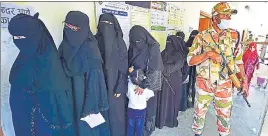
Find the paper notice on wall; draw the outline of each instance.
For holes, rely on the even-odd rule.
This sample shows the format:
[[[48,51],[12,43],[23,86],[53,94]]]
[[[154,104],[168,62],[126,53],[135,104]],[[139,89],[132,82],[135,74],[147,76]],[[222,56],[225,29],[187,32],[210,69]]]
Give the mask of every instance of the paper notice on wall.
[[[99,20],[99,16],[104,13],[111,13],[115,15],[120,25],[123,32],[123,37],[125,42],[128,48],[129,42],[129,31],[131,27],[130,22],[130,5],[126,4],[124,3],[126,2],[95,2],[96,4],[96,12],[97,20]]]
[[[142,26],[146,29],[148,30],[146,31],[150,31],[150,10],[148,9],[135,6],[131,6],[131,26],[138,25]]]
[[[179,13],[179,26],[182,28],[184,28],[185,18],[185,9],[184,8],[180,8]]]
[[[167,12],[166,13],[167,3],[165,2],[151,2],[151,30],[158,31],[166,31],[166,27],[168,23],[168,19]]]
[[[8,26],[9,21],[10,23],[11,18],[18,14],[23,13],[21,14],[33,15],[35,13],[32,7],[26,6],[17,5],[9,3],[1,3],[1,28],[7,28]]]
[[[168,16],[168,25],[171,26],[178,27],[180,24],[180,8],[172,4],[168,4],[167,8]]]
[[[167,32],[167,36],[172,35],[176,35],[176,30],[174,29],[168,29]]]
[[[15,136],[12,119],[9,101],[10,87],[9,80],[8,82],[10,70],[19,52],[19,51],[13,42],[13,38],[10,34],[8,30],[8,25],[11,19],[11,18],[20,13],[31,15],[33,15],[36,13],[33,7],[8,3],[4,2],[1,2],[1,120],[1,124],[4,134],[8,136]]]

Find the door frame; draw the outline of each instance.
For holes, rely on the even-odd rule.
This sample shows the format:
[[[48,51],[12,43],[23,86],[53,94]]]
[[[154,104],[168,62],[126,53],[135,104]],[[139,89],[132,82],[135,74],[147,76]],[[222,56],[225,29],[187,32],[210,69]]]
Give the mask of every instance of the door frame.
[[[204,11],[200,10],[200,16],[203,16],[207,18],[212,18],[212,15],[209,14]]]
[[[201,19],[204,18],[209,20],[208,25],[210,26],[208,28],[212,25],[211,22],[212,15],[209,14],[204,11],[200,10],[199,23],[199,24],[198,30],[200,31],[204,29],[200,29],[200,27]]]

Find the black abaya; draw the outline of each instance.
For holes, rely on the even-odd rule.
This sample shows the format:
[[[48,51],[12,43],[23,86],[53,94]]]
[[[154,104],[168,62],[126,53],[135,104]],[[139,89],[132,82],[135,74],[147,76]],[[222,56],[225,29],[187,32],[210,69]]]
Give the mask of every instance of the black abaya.
[[[38,17],[39,13],[36,13],[34,16],[19,14],[13,17],[9,23],[8,30],[12,36],[19,36],[25,38],[13,39],[14,43],[20,51],[11,69],[9,80],[11,85],[10,96],[10,105],[12,113],[13,124],[15,133],[16,136],[74,136],[74,130],[72,116],[73,118],[71,91],[71,84],[69,83],[62,67],[55,43],[50,33],[44,23]]]
[[[144,80],[140,86],[142,88],[147,88],[154,91],[155,95],[154,97],[150,98],[147,102],[146,116],[145,125],[143,133],[143,136],[148,136],[152,134],[155,129],[156,114],[157,104],[157,95],[159,90],[160,92],[161,88],[161,74],[163,70],[163,64],[160,52],[159,45],[157,42],[150,34],[145,28],[136,25],[131,28],[129,37],[130,41],[129,51],[129,67],[134,66],[134,68],[138,69],[142,69],[145,73],[147,78]]]
[[[179,38],[173,35],[169,36],[168,35],[166,48],[162,53],[162,57],[164,64],[165,68],[163,73],[164,73],[163,83],[161,92],[159,93],[158,100],[158,109],[157,122],[156,126],[159,128],[163,128],[164,126],[171,127],[177,127],[178,125],[177,117],[178,115],[178,111],[180,110],[183,99],[184,93],[182,89],[182,67],[183,67],[186,54],[183,49],[183,44],[184,42],[182,38]]]
[[[190,66],[189,68],[188,63],[187,64],[186,62],[185,67],[188,68],[187,73],[187,77],[189,74],[189,79],[188,83],[185,84],[184,87],[187,93],[187,99],[188,97],[187,105],[189,108],[193,107],[194,103],[195,95],[196,90],[195,90],[196,74],[196,66]],[[199,33],[198,30],[193,30],[190,35],[187,42],[186,43],[186,47],[191,47],[194,39],[197,34]],[[189,51],[188,49],[187,54]]]
[[[66,75],[69,77],[72,83],[72,90],[74,109],[74,119],[76,134],[75,136],[110,136],[108,120],[107,113],[109,106],[108,106],[106,85],[105,82],[102,66],[103,61],[99,50],[97,46],[97,42],[95,38],[90,30],[89,23],[89,19],[87,15],[79,11],[70,11],[67,15],[65,21],[65,25],[63,33],[63,40],[59,48],[59,52]],[[92,128],[85,122],[80,119],[92,114],[97,114],[101,113],[104,118],[106,122],[98,126]]]
[[[98,31],[96,35],[96,39],[98,40],[100,52],[104,61],[104,73],[108,92],[109,112],[109,117],[110,131],[112,136],[126,136],[126,108],[127,76],[128,65],[127,52],[127,48],[125,43],[123,39],[123,34],[120,26],[116,18],[113,14],[106,14],[108,13],[100,15],[98,26]],[[116,94],[120,94],[119,98],[115,96]]]

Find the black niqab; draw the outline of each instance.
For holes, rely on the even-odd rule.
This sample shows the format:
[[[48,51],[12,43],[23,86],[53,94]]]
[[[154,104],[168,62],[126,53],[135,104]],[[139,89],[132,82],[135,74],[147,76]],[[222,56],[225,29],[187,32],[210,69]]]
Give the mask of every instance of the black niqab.
[[[27,85],[32,86],[32,80],[35,80],[37,87],[47,91],[49,90],[51,91],[69,89],[66,85],[67,79],[62,69],[56,47],[53,39],[45,25],[38,17],[38,12],[34,17],[28,15],[20,14],[12,18],[9,24],[8,28],[11,35],[16,36],[23,36],[26,38],[18,39],[13,39],[14,42],[20,51],[20,52],[11,69],[10,76],[10,81],[11,85],[20,85],[24,86]]]
[[[177,36],[183,39],[184,40],[185,39],[185,35],[183,31],[180,31],[176,33],[176,37]]]
[[[129,66],[135,66],[138,68],[136,69],[141,69],[145,70],[147,68],[152,71],[157,70],[162,71],[164,68],[162,60],[160,53],[159,45],[157,42],[145,28],[141,26],[136,25],[131,28],[129,37],[130,41],[129,51]]]
[[[92,33],[89,26],[89,19],[87,15],[79,11],[70,11],[67,15],[65,21],[65,27],[63,31],[63,40],[59,48],[60,55],[62,56],[63,65],[65,69],[65,72],[70,76],[77,75],[81,75],[90,70],[90,68],[99,68],[103,62],[101,56],[100,52],[97,46],[97,42]]]
[[[184,51],[186,50],[184,46],[185,46],[184,43],[183,39],[180,37],[178,37],[174,35],[171,35],[167,37],[166,47],[162,53],[162,57],[164,62],[167,63],[175,63],[181,60],[185,60],[185,59],[187,55],[188,54]]]
[[[117,19],[113,14],[106,13],[101,15],[100,16],[98,26],[97,25],[98,31],[96,35],[96,36],[101,54],[104,61],[104,68],[109,69],[107,68],[111,68],[120,69],[121,72],[126,73],[128,68],[127,63],[128,65],[127,58],[127,48],[125,43],[123,39],[123,33],[119,23]]]

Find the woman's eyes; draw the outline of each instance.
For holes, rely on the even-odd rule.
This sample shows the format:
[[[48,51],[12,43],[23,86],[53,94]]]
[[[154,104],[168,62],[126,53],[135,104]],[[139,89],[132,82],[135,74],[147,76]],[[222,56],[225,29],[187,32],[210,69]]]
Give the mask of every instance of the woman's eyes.
[[[65,23],[67,24],[65,26],[73,31],[75,31],[75,32],[80,30],[82,28],[75,26],[74,26],[70,24]]]
[[[100,21],[103,23],[112,25],[114,23],[107,21]]]
[[[27,37],[23,36],[14,36],[14,39],[25,39]]]

